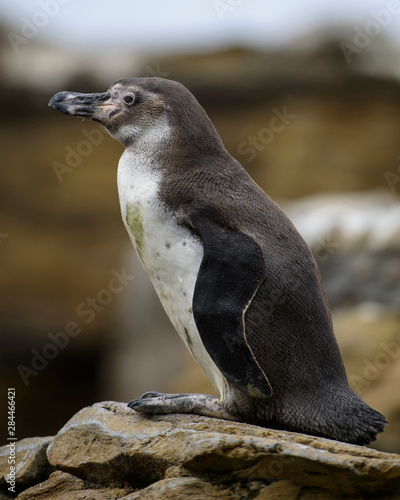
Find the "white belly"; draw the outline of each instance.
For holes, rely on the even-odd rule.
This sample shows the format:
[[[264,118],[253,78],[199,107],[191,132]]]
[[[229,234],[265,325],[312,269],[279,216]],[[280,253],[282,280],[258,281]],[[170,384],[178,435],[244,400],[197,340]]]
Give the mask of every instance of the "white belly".
[[[145,165],[140,159],[125,150],[120,160],[118,170],[118,186],[122,217],[125,225],[144,268],[152,282],[154,287],[167,314],[184,343],[220,395],[223,400],[227,393],[227,382],[205,349],[198,332],[193,316],[192,308],[193,294],[198,272],[203,255],[203,247],[199,239],[195,238],[188,230],[178,225],[174,216],[168,213],[157,198],[159,175]]]

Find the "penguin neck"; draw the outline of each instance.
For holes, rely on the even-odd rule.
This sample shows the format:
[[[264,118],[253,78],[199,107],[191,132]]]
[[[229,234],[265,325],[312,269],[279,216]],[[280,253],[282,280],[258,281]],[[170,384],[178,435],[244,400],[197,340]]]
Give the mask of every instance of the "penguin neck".
[[[164,148],[169,141],[171,136],[171,128],[167,119],[165,119],[158,122],[156,126],[149,127],[144,129],[140,124],[130,123],[132,124],[126,124],[120,127],[117,132],[111,135],[116,139],[123,144],[126,150],[130,150],[133,154],[134,151],[146,151],[149,155],[152,151],[157,152],[160,148]]]
[[[130,126],[130,134],[129,138],[123,140],[121,136],[127,133],[128,129],[123,130],[118,139],[125,145],[125,151],[131,158],[136,157],[136,162],[139,161],[147,166],[150,170],[169,171],[173,170],[177,171],[181,168],[186,168],[195,164],[202,158],[209,157],[213,155],[220,155],[222,151],[226,151],[217,133],[211,135],[208,130],[202,134],[194,133],[171,126],[166,119],[165,122],[136,135],[134,133],[134,125]]]

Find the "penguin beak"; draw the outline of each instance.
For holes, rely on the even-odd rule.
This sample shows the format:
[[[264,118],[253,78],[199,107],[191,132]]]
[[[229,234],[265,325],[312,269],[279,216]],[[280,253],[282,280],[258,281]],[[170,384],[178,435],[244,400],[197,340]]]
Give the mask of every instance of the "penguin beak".
[[[105,93],[98,93],[88,94],[65,91],[62,91],[53,96],[49,102],[49,106],[58,111],[67,114],[85,117],[90,119],[97,118],[97,114],[106,109],[111,111],[118,108],[111,101],[111,94],[107,92]]]

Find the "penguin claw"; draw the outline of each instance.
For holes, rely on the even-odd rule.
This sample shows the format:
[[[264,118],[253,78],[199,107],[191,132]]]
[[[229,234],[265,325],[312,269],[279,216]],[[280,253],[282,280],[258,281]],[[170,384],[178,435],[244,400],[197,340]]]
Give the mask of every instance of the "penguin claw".
[[[187,394],[169,394],[152,391],[148,391],[139,398],[131,401],[127,404],[128,407],[136,410],[137,411],[153,413],[165,413],[180,412],[175,408],[180,408],[183,400],[186,403],[193,395]],[[179,402],[173,401],[179,399]],[[187,408],[187,404],[183,406]]]
[[[127,405],[129,408],[134,409],[141,404],[141,400],[140,399],[137,399],[130,401]]]
[[[147,392],[146,392],[139,398],[140,400],[150,398],[162,396],[164,394],[157,392],[153,391],[149,391]]]
[[[128,407],[136,410],[137,411],[156,413],[157,412],[164,413],[168,412],[164,409],[169,406],[168,401],[177,397],[185,395],[179,394],[166,394],[154,391],[148,391],[139,398],[131,401],[127,404]]]

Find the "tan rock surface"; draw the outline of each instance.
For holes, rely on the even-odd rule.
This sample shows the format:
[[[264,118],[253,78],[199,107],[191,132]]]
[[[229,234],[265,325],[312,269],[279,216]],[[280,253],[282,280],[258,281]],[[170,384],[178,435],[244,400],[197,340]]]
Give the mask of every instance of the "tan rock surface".
[[[54,437],[44,437],[28,438],[15,442],[15,481],[17,489],[21,489],[37,483],[47,478],[53,469],[47,461],[46,453],[47,447]],[[0,448],[0,486],[7,489],[8,485],[6,481],[7,476],[10,472],[10,465],[9,461],[11,452],[9,447],[6,445]]]
[[[228,492],[212,486],[211,484],[194,477],[181,477],[179,478],[170,478],[159,481],[140,491],[126,496],[121,500],[154,500],[159,499],[168,500],[172,499],[189,500],[235,500],[237,497]]]
[[[257,480],[289,480],[307,487],[323,488],[341,495],[367,494],[400,491],[400,457],[371,449],[295,433],[271,430],[249,425],[189,415],[171,415],[144,417],[132,412],[123,404],[107,402],[97,404],[82,410],[70,420],[58,434],[48,450],[48,461],[55,467],[96,482],[112,481],[142,488],[162,479],[170,466],[182,467],[193,475],[217,475],[221,480],[227,475],[239,482]]]
[[[76,477],[70,474],[59,471],[55,471],[48,480],[24,491],[18,497],[19,500],[90,500],[94,499],[99,500],[110,500],[122,498],[130,489],[112,488],[99,488],[98,485],[91,484]]]

